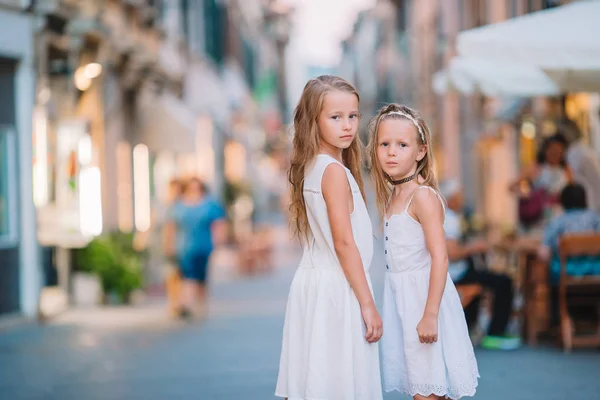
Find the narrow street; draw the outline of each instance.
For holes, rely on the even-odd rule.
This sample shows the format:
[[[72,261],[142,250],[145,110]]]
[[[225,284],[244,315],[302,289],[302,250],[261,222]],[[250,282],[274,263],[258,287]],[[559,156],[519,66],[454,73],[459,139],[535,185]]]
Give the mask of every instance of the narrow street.
[[[184,323],[171,321],[165,316],[162,303],[139,308],[111,309],[87,312],[69,312],[47,326],[22,326],[0,333],[0,391],[2,399],[110,400],[141,399],[263,400],[272,398],[277,372],[281,335],[287,292],[299,254],[297,248],[282,242],[275,254],[277,268],[270,273],[254,277],[235,277],[225,265],[216,265],[209,318],[201,322]],[[482,377],[476,398],[489,400],[526,399],[562,400],[588,397],[599,390],[600,362],[598,354],[588,351],[566,355],[556,348],[524,349],[502,353],[479,350],[477,354]],[[372,273],[378,301],[381,296],[383,269],[375,267],[381,262],[376,257]],[[408,398],[395,394],[387,394],[384,399]],[[219,257],[221,263],[228,257]]]
[[[472,342],[485,340],[487,349],[511,342],[485,336],[519,335],[525,326],[528,339],[542,344],[509,352],[475,349],[481,377],[475,398],[487,400],[572,400],[600,398],[600,338],[585,337],[586,348],[567,353],[548,339],[559,335],[548,321],[581,300],[597,303],[600,287],[600,34],[600,0],[446,0],[0,0],[0,400],[274,400],[288,291],[302,252],[286,226],[286,211],[300,200],[288,188],[323,193],[312,185],[311,159],[316,153],[338,154],[353,174],[365,167],[364,187],[374,232],[381,232],[371,176],[389,179],[399,191],[397,208],[411,195],[398,185],[410,181],[430,185],[434,177],[447,206],[445,230],[450,271],[458,285],[484,295],[466,311],[481,312]],[[206,315],[186,321],[169,315],[166,296],[170,256],[177,256],[187,278],[203,282],[207,270],[204,256],[216,246],[208,268],[209,302]],[[385,265],[382,234],[374,234],[375,250],[370,271],[377,304],[381,307]],[[573,324],[597,333],[595,303],[577,314]],[[418,230],[418,247],[403,240],[397,263],[423,247]],[[441,233],[434,241],[426,227],[426,243],[443,247]],[[358,160],[357,149],[369,143],[368,159]],[[352,231],[370,232],[366,218]],[[383,396],[385,400],[409,398],[394,392]],[[440,329],[445,348],[455,343]],[[417,222],[430,210],[418,205]],[[563,330],[565,348],[570,346],[568,331]]]

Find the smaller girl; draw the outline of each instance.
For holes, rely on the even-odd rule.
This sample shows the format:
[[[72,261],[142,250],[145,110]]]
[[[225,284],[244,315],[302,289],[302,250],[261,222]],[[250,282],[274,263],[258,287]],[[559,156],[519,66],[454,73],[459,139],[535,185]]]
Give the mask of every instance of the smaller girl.
[[[386,392],[397,390],[408,394],[417,399],[436,399],[447,397],[454,399],[475,394],[479,374],[462,307],[458,294],[448,274],[448,259],[443,227],[445,212],[445,203],[438,191],[434,173],[434,163],[429,130],[419,113],[405,106],[391,104],[382,108],[370,124],[370,153],[379,211],[384,221],[384,238],[386,269],[383,311],[384,334],[381,346],[384,388]]]

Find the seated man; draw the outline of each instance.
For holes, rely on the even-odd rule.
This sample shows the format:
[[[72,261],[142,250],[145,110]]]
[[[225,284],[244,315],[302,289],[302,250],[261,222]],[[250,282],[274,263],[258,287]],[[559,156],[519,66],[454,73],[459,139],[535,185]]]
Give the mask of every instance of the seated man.
[[[566,186],[560,194],[560,203],[563,209],[564,213],[552,219],[544,229],[543,243],[538,251],[538,256],[541,260],[550,262],[550,279],[552,287],[552,325],[556,325],[558,321],[558,303],[557,288],[560,276],[561,264],[558,255],[558,241],[565,234],[576,234],[600,232],[600,213],[587,208],[586,192],[582,185],[574,183]],[[600,259],[587,257],[580,257],[567,260],[567,274],[573,276],[600,275]]]
[[[564,213],[552,219],[544,229],[544,234],[543,243],[538,252],[539,258],[543,260],[551,260],[550,264],[551,280],[553,284],[557,284],[559,279],[561,266],[558,254],[558,244],[560,237],[566,234],[573,233],[600,232],[600,213],[587,208],[586,193],[582,185],[574,183],[566,186],[562,191],[560,195],[560,203],[564,211]],[[590,260],[586,258],[581,260],[569,260],[567,263],[567,274],[575,276],[592,275],[600,275],[600,262],[594,259]]]
[[[512,281],[508,276],[474,268],[473,257],[484,254],[488,251],[488,244],[481,239],[465,243],[462,239],[461,214],[464,204],[460,186],[457,181],[445,181],[440,188],[441,192],[448,202],[444,226],[447,244],[449,261],[449,275],[458,288],[462,284],[479,284],[485,289],[491,290],[493,294],[492,318],[486,335],[482,341],[481,346],[489,349],[510,350],[520,347],[520,338],[506,336],[506,332],[512,311],[513,297],[513,286]],[[465,316],[471,329],[477,321],[480,305],[479,297],[465,307]]]

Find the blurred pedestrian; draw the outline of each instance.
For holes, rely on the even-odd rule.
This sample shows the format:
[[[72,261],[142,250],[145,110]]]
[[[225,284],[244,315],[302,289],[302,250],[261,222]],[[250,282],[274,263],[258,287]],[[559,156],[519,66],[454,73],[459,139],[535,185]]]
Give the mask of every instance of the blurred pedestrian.
[[[171,254],[177,258],[183,279],[183,297],[182,316],[186,317],[196,314],[202,315],[206,313],[207,301],[207,285],[209,261],[215,245],[220,245],[225,243],[227,235],[226,215],[224,209],[215,199],[211,197],[204,183],[199,178],[192,178],[186,182],[180,201],[176,202],[171,211],[170,220],[171,244],[175,235],[176,248],[171,247]]]
[[[183,190],[183,183],[177,179],[172,179],[168,185],[166,196],[166,207],[159,213],[157,210],[155,213],[157,221],[161,221],[163,226],[164,244],[165,261],[166,267],[165,282],[168,304],[168,308],[173,315],[180,316],[181,308],[181,292],[182,280],[180,268],[178,260],[175,254],[176,238],[176,233],[175,226],[167,222],[168,221],[176,204],[180,201]]]

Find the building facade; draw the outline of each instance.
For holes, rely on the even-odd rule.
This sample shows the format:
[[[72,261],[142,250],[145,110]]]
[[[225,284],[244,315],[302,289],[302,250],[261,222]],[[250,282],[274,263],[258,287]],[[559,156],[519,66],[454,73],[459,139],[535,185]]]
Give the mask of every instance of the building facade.
[[[109,231],[146,232],[151,228],[153,208],[159,202],[169,179],[201,176],[220,198],[230,182],[252,182],[252,166],[268,149],[268,131],[276,132],[281,120],[276,81],[282,73],[277,60],[281,37],[268,31],[273,18],[269,0],[259,2],[204,0],[5,0],[0,1],[0,26],[12,33],[0,37],[0,82],[3,98],[0,114],[0,314],[19,313],[34,317],[40,310],[40,293],[55,286],[68,301],[73,249],[85,246],[92,237]]]
[[[452,91],[437,94],[433,84],[435,73],[445,69],[456,54],[456,40],[458,33],[464,30],[498,22],[521,15],[562,5],[570,1],[546,0],[519,1],[463,0],[440,1],[436,0],[380,0],[374,8],[363,13],[355,27],[353,34],[346,41],[342,73],[350,73],[360,92],[364,114],[372,115],[381,104],[391,101],[403,103],[419,110],[432,130],[439,180],[456,179],[462,182],[468,204],[493,224],[514,226],[516,217],[516,199],[508,191],[507,186],[517,175],[520,168],[533,161],[537,142],[552,131],[549,120],[568,113],[569,106],[588,102],[579,95],[566,97],[571,99],[546,97],[522,98],[502,98],[485,96],[479,93],[465,95]],[[537,127],[538,136],[532,139],[522,134],[522,124],[533,120]]]
[[[34,46],[32,34],[34,27],[34,19],[30,11],[30,1],[0,1],[0,26],[12,33],[0,37],[0,112],[0,315],[4,314],[23,313],[32,317],[36,313],[40,281],[38,251],[36,241],[36,225],[32,191],[32,121],[31,116],[33,112],[35,78],[34,61]]]

